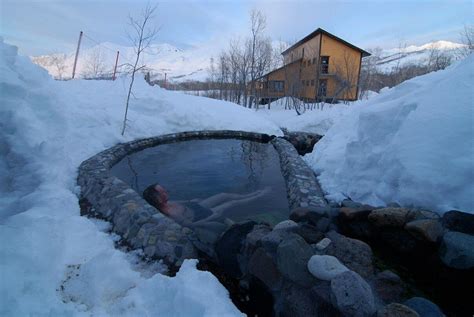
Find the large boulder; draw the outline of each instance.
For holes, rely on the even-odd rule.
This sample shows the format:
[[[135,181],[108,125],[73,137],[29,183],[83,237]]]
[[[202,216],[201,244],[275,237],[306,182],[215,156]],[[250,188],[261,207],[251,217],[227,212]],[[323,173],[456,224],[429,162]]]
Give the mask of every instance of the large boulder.
[[[455,231],[464,233],[474,235],[474,214],[465,213],[460,211],[454,210],[447,212],[443,215],[442,220],[445,228],[451,231]]]
[[[338,259],[333,256],[323,255],[313,255],[308,262],[308,269],[312,275],[321,280],[329,281],[338,275],[344,272],[349,271],[349,269],[341,263],[340,263]]]
[[[324,238],[324,234],[316,227],[312,225],[305,223],[301,223],[297,225],[297,227],[292,230],[294,233],[302,237],[307,243],[312,244],[319,242],[320,240]]]
[[[290,230],[295,229],[298,225],[297,223],[292,220],[285,220],[279,223],[274,226],[273,230]]]
[[[288,284],[282,289],[279,300],[276,306],[276,315],[283,317],[305,317],[310,316],[331,317],[340,315],[336,309],[331,304],[329,295],[330,291],[330,287],[329,282],[322,282],[310,289],[309,289],[293,284]]]
[[[439,254],[442,261],[449,267],[459,269],[470,269],[474,267],[474,236],[459,232],[449,231],[444,234],[442,242],[439,250]]]
[[[215,249],[218,261],[222,269],[232,277],[237,278],[242,277],[242,272],[240,268],[239,255],[242,249],[244,241],[248,233],[252,230],[256,223],[252,221],[246,221],[248,222],[238,223],[233,225],[228,229],[227,229],[216,243]]]
[[[421,240],[433,243],[436,243],[443,234],[443,227],[438,219],[419,219],[421,220],[416,220],[409,222],[405,225],[405,229],[418,239]]]
[[[404,302],[404,305],[411,308],[412,309],[417,312],[420,316],[425,317],[444,317],[444,315],[438,306],[432,302],[424,298],[420,297],[414,297]]]
[[[406,208],[395,208],[387,207],[389,208],[374,209],[369,215],[367,219],[377,227],[403,227],[409,218],[408,217],[410,211]]]
[[[267,252],[273,256],[276,256],[277,249],[281,242],[286,239],[292,237],[297,237],[298,235],[288,230],[273,230],[266,234],[259,240],[258,245],[263,247]]]
[[[321,218],[328,217],[330,214],[330,207],[299,207],[292,210],[289,217],[292,220],[296,222],[306,222],[316,226]]]
[[[334,306],[345,316],[362,317],[371,316],[376,312],[375,300],[371,288],[361,276],[351,270],[338,275],[331,280],[331,299]]]
[[[316,280],[310,273],[307,268],[307,264],[313,253],[312,247],[308,244],[300,236],[291,236],[280,243],[277,249],[277,265],[279,270],[285,278],[304,287],[308,287],[315,284]]]
[[[388,305],[377,311],[377,317],[420,317],[420,316],[424,317],[424,315],[419,315],[417,312],[410,308],[404,305],[397,303],[392,303]]]
[[[334,256],[340,260],[345,266],[366,278],[372,276],[374,271],[373,266],[373,254],[369,245],[362,241],[346,237],[334,231],[329,231],[326,236],[332,241],[323,253]]]
[[[406,286],[398,275],[389,270],[385,270],[377,274],[373,282],[373,287],[377,295],[382,301],[386,303],[399,302],[403,299],[403,297],[406,292]]]
[[[270,290],[274,291],[278,290],[281,286],[282,280],[282,276],[277,267],[275,259],[271,256],[262,248],[258,248],[252,255],[249,261],[248,268],[248,272],[252,275],[258,279]]]

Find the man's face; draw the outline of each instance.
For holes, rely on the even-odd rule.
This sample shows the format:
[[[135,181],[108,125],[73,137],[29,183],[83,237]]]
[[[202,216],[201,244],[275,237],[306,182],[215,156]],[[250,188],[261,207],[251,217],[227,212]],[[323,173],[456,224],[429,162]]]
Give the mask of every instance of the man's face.
[[[157,193],[158,193],[159,203],[162,204],[166,204],[168,201],[168,194],[166,190],[160,185],[156,185],[154,188]]]

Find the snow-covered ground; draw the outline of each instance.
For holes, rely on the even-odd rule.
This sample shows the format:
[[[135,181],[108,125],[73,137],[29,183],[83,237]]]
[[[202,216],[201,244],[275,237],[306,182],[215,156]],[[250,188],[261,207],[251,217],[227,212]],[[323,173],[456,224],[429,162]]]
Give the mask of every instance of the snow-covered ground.
[[[209,273],[196,270],[194,261],[186,261],[174,279],[158,273],[160,267],[137,266],[135,253],[124,253],[114,248],[114,237],[106,233],[107,224],[80,216],[76,182],[77,168],[82,161],[98,152],[119,142],[171,132],[207,129],[230,129],[263,132],[281,136],[281,131],[275,124],[256,115],[253,111],[230,103],[176,93],[149,86],[142,80],[138,81],[129,111],[130,126],[124,137],[119,136],[127,84],[125,79],[114,81],[54,81],[45,70],[34,64],[26,57],[18,56],[16,48],[6,44],[0,38],[0,176],[0,316],[124,315],[129,316],[236,316],[241,315],[229,299],[227,290]]]
[[[280,126],[293,130],[311,131],[326,135],[306,159],[319,175],[319,179],[329,198],[339,200],[348,196],[355,200],[377,205],[393,201],[403,205],[412,204],[443,212],[452,208],[473,212],[474,172],[473,56],[444,70],[407,81],[372,98],[349,105],[325,106],[324,110],[307,111],[300,117],[293,111],[284,110],[284,104],[273,103],[271,110],[251,110],[226,102],[186,95],[149,86],[139,79],[129,113],[130,125],[124,138],[119,135],[127,83],[125,78],[114,81],[54,81],[44,70],[17,54],[17,49],[0,41],[0,174],[2,178],[0,184],[0,315],[11,316],[37,315],[222,316],[241,315],[231,302],[226,291],[210,273],[198,271],[193,260],[185,262],[177,276],[172,278],[160,274],[162,266],[137,264],[137,253],[124,253],[114,247],[114,236],[107,233],[107,223],[80,217],[77,195],[76,175],[79,164],[92,155],[119,142],[171,132],[207,129],[235,129],[281,135]]]
[[[326,131],[325,136],[305,158],[319,175],[319,181],[329,198],[337,201],[349,197],[354,200],[375,205],[383,205],[390,202],[397,202],[403,205],[414,205],[441,212],[456,209],[474,213],[474,54],[444,70],[432,73],[409,80],[391,89],[384,89],[381,94],[366,101],[355,103],[341,115],[337,114],[331,118],[333,125]]]

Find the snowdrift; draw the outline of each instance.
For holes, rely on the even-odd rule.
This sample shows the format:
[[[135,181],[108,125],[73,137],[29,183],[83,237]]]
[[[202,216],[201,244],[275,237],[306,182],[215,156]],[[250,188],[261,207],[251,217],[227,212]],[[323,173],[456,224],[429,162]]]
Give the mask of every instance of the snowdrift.
[[[474,106],[473,102],[474,82],[474,54],[464,60],[453,65],[447,69],[415,78],[386,91],[367,101],[357,103],[335,122],[315,148],[311,154],[304,157],[319,175],[319,180],[329,199],[339,201],[348,197],[354,200],[374,205],[383,205],[390,202],[427,208],[440,212],[456,209],[474,213]]]
[[[6,44],[0,39],[0,172],[2,176],[0,184],[0,316],[48,315],[61,316],[67,315],[184,316],[241,316],[231,301],[227,291],[211,273],[196,270],[194,261],[186,261],[174,279],[161,274],[164,268],[160,265],[147,265],[137,260],[136,252],[124,253],[114,247],[114,237],[107,233],[109,224],[80,216],[76,182],[77,168],[81,162],[96,153],[119,142],[166,133],[206,129],[233,129],[281,135],[280,129],[274,124],[239,106],[224,102],[169,92],[139,81],[130,105],[129,126],[125,137],[120,137],[120,126],[123,114],[127,80],[123,79],[112,82],[82,81],[57,82],[27,58],[17,55],[17,48]]]

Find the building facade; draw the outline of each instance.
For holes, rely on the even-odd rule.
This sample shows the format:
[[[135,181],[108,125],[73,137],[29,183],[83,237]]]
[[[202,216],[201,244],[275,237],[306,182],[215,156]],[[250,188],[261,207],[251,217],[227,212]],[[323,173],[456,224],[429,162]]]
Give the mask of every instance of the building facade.
[[[264,100],[280,98],[284,96],[289,96],[312,101],[357,100],[361,65],[363,57],[371,55],[369,53],[339,38],[322,29],[319,28],[283,52],[284,66],[274,70],[261,77],[257,81],[257,97]]]

